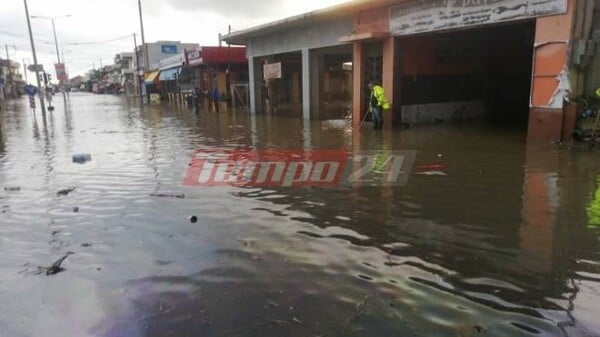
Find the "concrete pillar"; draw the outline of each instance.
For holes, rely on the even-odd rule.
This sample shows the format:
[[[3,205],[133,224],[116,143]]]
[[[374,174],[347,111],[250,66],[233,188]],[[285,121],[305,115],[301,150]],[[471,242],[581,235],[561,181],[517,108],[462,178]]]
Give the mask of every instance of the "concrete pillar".
[[[302,114],[304,120],[310,120],[311,116],[311,72],[310,51],[307,49],[303,49],[301,59],[302,57]]]
[[[320,102],[321,85],[320,80],[320,76],[323,72],[324,60],[324,55],[320,52],[316,51],[312,51],[310,56],[311,78],[311,106],[312,118],[319,120],[321,119]]]
[[[389,37],[383,41],[383,55],[382,78],[382,85],[385,91],[388,100],[392,107],[389,111],[384,111],[384,126],[388,128],[400,122],[395,120],[395,115],[396,107],[394,103],[394,82],[396,70],[395,63],[395,37]]]
[[[250,113],[253,114],[260,113],[262,109],[262,85],[263,81],[262,76],[262,64],[259,58],[250,57],[248,58],[249,74],[249,83],[250,105]]]
[[[534,54],[534,61],[528,136],[529,140],[541,142],[557,141],[561,139],[563,116],[563,102],[566,92],[560,90],[561,81],[567,82],[569,43],[572,34],[574,6],[575,1],[568,1],[569,7],[566,14],[537,18],[536,23],[536,30]],[[559,80],[562,76],[563,80]]]
[[[361,42],[355,42],[353,46],[353,92],[352,115],[352,121],[353,125],[357,126],[360,124],[363,117],[365,104],[364,103],[364,72],[363,68],[364,60],[364,50]]]

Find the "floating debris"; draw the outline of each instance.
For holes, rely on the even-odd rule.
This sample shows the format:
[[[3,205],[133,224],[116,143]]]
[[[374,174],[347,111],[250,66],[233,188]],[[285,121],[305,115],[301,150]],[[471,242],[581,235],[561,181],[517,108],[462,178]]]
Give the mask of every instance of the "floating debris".
[[[349,326],[351,324],[359,318],[364,312],[366,308],[367,303],[371,296],[367,295],[362,301],[357,304],[355,310],[353,314],[346,322],[345,327]]]
[[[73,206],[73,211],[74,213],[78,213],[80,209],[78,208],[80,207],[75,206],[74,208]]]
[[[75,191],[75,188],[67,188],[69,189],[64,189],[57,192],[57,195],[60,196],[67,196],[74,191]]]
[[[6,191],[13,192],[20,191],[21,189],[21,187],[19,186],[10,186],[8,187],[4,187],[5,192]]]
[[[93,244],[89,243],[84,243],[80,245],[82,246],[80,247],[88,248],[93,246]]]
[[[43,270],[45,269],[45,274],[48,276],[55,275],[66,270],[66,269],[62,268],[61,266],[64,261],[69,255],[73,255],[75,253],[71,252],[69,252],[52,264],[52,266],[45,268],[40,268]]]
[[[192,223],[197,223],[198,219],[197,216],[194,215],[189,217],[189,221]]]
[[[157,193],[153,193],[149,195],[152,197],[167,198],[173,198],[184,199],[186,195],[182,194],[169,194]]]
[[[72,156],[72,160],[74,164],[75,163],[82,164],[92,160],[91,154],[76,154]]]

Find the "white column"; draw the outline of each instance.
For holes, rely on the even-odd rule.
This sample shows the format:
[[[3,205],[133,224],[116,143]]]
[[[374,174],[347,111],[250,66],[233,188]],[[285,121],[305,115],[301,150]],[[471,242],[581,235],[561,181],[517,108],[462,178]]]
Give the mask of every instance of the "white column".
[[[310,51],[307,49],[303,49],[302,52],[302,102],[303,120],[310,120],[311,116],[311,85],[310,81],[311,77],[310,75],[311,71],[310,64]]]
[[[257,91],[256,89],[257,83],[255,76],[255,59],[249,56],[248,59],[249,81],[249,85],[250,107],[250,113],[254,115],[257,111],[257,99],[256,95]]]

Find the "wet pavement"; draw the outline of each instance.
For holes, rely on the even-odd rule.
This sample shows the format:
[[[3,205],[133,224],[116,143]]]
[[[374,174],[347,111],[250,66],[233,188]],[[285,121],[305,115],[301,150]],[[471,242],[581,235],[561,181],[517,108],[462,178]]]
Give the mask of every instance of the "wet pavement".
[[[142,111],[125,98],[72,93],[67,105],[56,99],[57,109],[45,119],[28,111],[25,100],[11,103],[0,114],[3,129],[0,155],[0,336],[15,337],[255,336],[600,336],[600,178],[599,151],[555,146],[542,150],[526,146],[525,131],[477,125],[440,125],[376,133],[367,128],[354,132],[342,121],[307,123],[297,119],[260,116],[252,118],[246,113],[199,113],[153,106]],[[182,182],[194,151],[200,147],[271,149],[417,150],[416,165],[446,164],[448,177],[411,175],[405,187],[280,188],[184,187]],[[72,163],[72,154],[91,153],[92,160],[84,164]],[[46,275],[47,268],[70,252],[55,275]]]

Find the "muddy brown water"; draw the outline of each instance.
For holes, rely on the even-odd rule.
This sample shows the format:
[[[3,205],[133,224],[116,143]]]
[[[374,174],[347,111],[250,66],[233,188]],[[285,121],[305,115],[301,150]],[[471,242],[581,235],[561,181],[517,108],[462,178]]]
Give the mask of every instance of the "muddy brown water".
[[[375,133],[369,129],[354,131],[341,121],[304,123],[299,119],[259,116],[253,119],[246,113],[200,114],[157,106],[140,112],[133,103],[119,97],[72,94],[66,107],[57,99],[57,109],[44,120],[26,109],[26,100],[9,103],[0,114],[3,131],[0,158],[0,336],[15,337],[264,336],[600,336],[600,216],[592,209],[600,209],[599,152],[554,145],[544,149],[526,146],[525,131],[479,125],[440,125]],[[413,175],[404,187],[281,188],[183,187],[182,181],[193,153],[199,147],[273,149],[321,149],[370,150],[381,147],[417,151],[416,165],[446,164],[448,177]],[[49,276],[35,272],[70,252],[60,273]],[[74,153],[91,153],[92,161],[82,165],[71,162]],[[185,198],[154,197],[150,194],[185,194]],[[56,192],[74,187],[66,196]],[[195,214],[197,223],[188,221]]]

